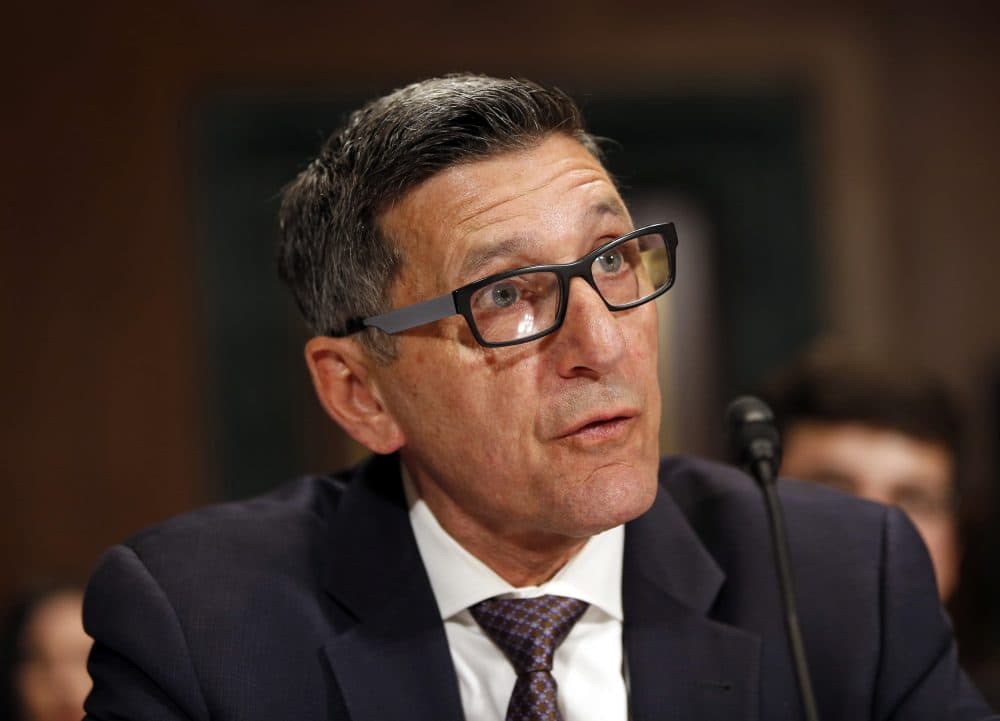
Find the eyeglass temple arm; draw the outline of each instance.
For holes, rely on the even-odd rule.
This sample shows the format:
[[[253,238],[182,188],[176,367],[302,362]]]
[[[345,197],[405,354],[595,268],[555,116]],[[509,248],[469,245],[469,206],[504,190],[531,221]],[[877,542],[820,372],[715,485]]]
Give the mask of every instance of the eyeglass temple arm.
[[[457,314],[456,304],[452,292],[435,298],[364,319],[360,325],[377,328],[388,334],[394,334],[428,323]]]

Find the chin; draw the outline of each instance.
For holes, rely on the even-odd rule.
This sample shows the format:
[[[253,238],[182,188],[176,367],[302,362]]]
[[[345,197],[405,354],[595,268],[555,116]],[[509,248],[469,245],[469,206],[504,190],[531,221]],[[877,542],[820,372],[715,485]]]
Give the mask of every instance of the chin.
[[[658,484],[656,472],[640,472],[630,467],[625,474],[619,466],[615,473],[595,473],[575,503],[570,515],[574,520],[576,536],[591,536],[632,520],[646,512],[652,504],[656,496]]]

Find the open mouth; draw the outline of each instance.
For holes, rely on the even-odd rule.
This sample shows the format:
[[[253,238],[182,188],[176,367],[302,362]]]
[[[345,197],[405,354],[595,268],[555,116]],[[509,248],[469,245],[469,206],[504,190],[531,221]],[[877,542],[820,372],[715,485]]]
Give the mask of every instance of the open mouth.
[[[620,413],[584,422],[574,427],[563,435],[564,438],[601,439],[611,437],[623,431],[630,421],[634,418],[634,414],[626,413]]]
[[[586,432],[590,430],[595,430],[618,423],[622,423],[628,419],[623,416],[616,416],[611,418],[599,420],[588,423],[577,430],[576,432]]]

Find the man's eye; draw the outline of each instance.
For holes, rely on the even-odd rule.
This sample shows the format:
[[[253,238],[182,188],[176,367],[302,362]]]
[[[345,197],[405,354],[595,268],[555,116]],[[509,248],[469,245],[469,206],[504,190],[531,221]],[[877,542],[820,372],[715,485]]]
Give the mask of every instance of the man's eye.
[[[617,272],[622,266],[624,261],[622,253],[618,250],[614,250],[600,256],[597,260],[600,268],[603,272],[612,273]]]
[[[491,288],[490,295],[493,305],[499,308],[506,308],[515,303],[518,299],[518,292],[512,283],[498,283]]]

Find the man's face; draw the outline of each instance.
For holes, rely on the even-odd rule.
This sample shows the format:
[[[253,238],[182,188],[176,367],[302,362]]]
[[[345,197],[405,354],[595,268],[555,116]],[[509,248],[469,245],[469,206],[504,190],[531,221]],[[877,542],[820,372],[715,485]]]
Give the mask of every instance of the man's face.
[[[897,431],[880,429],[857,424],[802,422],[792,426],[786,435],[784,457],[781,470],[783,475],[822,482],[862,497],[903,508],[916,525],[931,555],[941,598],[947,598],[955,587],[959,557],[953,507],[954,469],[951,457],[942,445],[913,438]]]
[[[654,302],[613,314],[589,285],[580,278],[572,280],[564,325],[552,335],[529,343],[490,349],[479,346],[460,315],[401,334],[398,361],[372,370],[379,394],[405,435],[401,454],[422,496],[452,535],[501,537],[542,547],[555,537],[581,539],[636,517],[648,508],[656,494],[660,397],[657,375],[657,312]],[[574,139],[556,134],[529,150],[512,152],[446,169],[421,184],[381,217],[383,230],[402,247],[403,264],[393,288],[393,308],[428,299],[490,274],[534,264],[572,261],[633,228],[617,191],[601,164]]]

